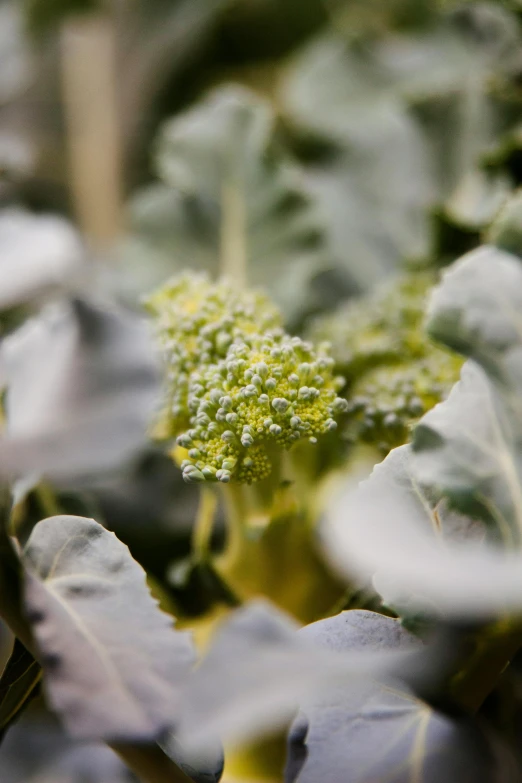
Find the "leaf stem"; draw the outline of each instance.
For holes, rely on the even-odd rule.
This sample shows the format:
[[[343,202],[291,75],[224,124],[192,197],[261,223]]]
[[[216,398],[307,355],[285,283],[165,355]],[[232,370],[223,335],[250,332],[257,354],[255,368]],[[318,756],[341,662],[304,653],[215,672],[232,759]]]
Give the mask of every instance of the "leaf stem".
[[[497,623],[485,631],[480,632],[477,636],[475,650],[468,663],[452,680],[450,684],[450,693],[452,701],[468,712],[475,713],[479,710],[487,696],[493,691],[512,659],[522,646],[522,626],[520,622],[514,623],[507,621]]]
[[[71,17],[63,23],[61,32],[62,76],[63,101],[67,128],[67,144],[71,172],[72,194],[78,219],[90,244],[99,250],[104,251],[111,248],[122,232],[123,222],[122,197],[121,132],[119,112],[116,39],[114,22],[109,14],[102,13]]]
[[[243,485],[234,483],[221,485],[225,505],[227,522],[227,532],[226,559],[234,561],[237,554],[240,550],[243,537],[243,533],[247,515],[247,507]]]
[[[240,290],[246,286],[247,280],[247,254],[245,232],[246,216],[240,188],[235,178],[231,178],[223,182],[221,196],[221,247],[220,254],[221,274],[229,280],[234,286]]]
[[[206,486],[202,486],[201,490],[198,510],[193,530],[192,541],[192,549],[195,562],[203,562],[208,558],[217,504],[217,497],[213,488]]]
[[[138,777],[142,783],[193,783],[192,779],[185,774],[163,751],[158,744],[145,745],[113,744],[111,748]]]

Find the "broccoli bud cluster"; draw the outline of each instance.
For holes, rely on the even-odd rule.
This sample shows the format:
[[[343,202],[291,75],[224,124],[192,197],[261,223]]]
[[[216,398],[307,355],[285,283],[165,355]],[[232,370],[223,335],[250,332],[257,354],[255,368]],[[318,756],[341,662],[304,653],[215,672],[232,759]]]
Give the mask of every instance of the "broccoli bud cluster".
[[[167,374],[165,408],[158,420],[153,435],[159,439],[167,439],[177,435],[189,426],[191,417],[188,404],[192,375],[205,369],[225,357],[231,345],[246,336],[280,327],[282,320],[278,310],[265,295],[259,292],[246,291],[240,294],[226,283],[212,283],[206,275],[186,273],[169,281],[147,299],[145,303],[154,318],[158,340],[163,356]]]
[[[365,374],[353,385],[349,402],[346,434],[353,440],[359,440],[376,445],[384,456],[391,449],[407,442],[413,425],[431,408],[445,398],[458,378],[462,359],[432,345],[423,357],[413,360],[411,364],[404,363],[376,368]]]
[[[334,314],[316,319],[310,331],[310,338],[314,340],[328,340],[332,347],[332,356],[346,378],[349,385],[363,374],[373,368],[408,361],[424,356],[429,342],[423,328],[423,322],[428,293],[436,281],[435,275],[428,271],[406,273],[381,285],[372,293],[360,299],[347,301]]]
[[[280,325],[281,315],[261,293],[237,292],[225,282],[214,284],[204,277],[186,275],[181,279],[170,282],[148,301],[155,315],[167,366],[167,405],[162,417],[161,436],[168,437],[178,433],[177,444],[186,450],[186,457],[181,464],[184,479],[190,483],[209,481],[252,483],[268,476],[271,470],[270,450],[272,446],[287,449],[304,437],[314,444],[319,436],[336,429],[335,416],[348,408],[347,402],[337,395],[345,380],[333,376],[334,362],[324,344],[316,351],[312,344],[297,337],[290,337]]]
[[[462,361],[459,357],[434,344],[425,333],[423,327],[426,299],[436,277],[430,272],[410,272],[384,285],[372,295],[343,306],[334,314],[316,321],[311,333],[313,338],[330,340],[337,369],[348,379],[343,393],[348,401],[348,415],[345,419],[344,434],[351,441],[363,441],[377,446],[384,456],[390,449],[406,442],[412,427],[425,412],[446,397],[458,377]]]

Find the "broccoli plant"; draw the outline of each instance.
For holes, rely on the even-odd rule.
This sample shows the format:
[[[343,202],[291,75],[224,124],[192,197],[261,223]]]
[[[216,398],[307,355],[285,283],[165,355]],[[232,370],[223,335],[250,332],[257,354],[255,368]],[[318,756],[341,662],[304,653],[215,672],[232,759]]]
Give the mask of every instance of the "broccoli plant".
[[[67,749],[44,769],[44,779],[68,783],[211,783],[253,780],[277,783],[516,783],[522,779],[520,671],[522,651],[521,325],[522,293],[521,195],[503,201],[520,179],[520,39],[517,14],[490,3],[353,1],[321,4],[319,37],[306,44],[273,87],[219,86],[163,125],[155,146],[154,171],[158,179],[132,198],[133,235],[124,242],[128,277],[138,264],[143,309],[113,270],[99,276],[88,250],[68,223],[9,209],[0,216],[0,400],[0,780],[9,782],[9,752],[26,764],[15,783],[42,783],[41,769],[30,768],[33,746],[24,731],[53,715],[52,738],[59,734]],[[263,3],[223,3],[222,35],[235,16],[264,18]],[[51,3],[57,14],[99,3]],[[46,4],[29,2],[37,24]],[[193,17],[182,0],[178,19]],[[181,100],[201,90],[198,78]]]

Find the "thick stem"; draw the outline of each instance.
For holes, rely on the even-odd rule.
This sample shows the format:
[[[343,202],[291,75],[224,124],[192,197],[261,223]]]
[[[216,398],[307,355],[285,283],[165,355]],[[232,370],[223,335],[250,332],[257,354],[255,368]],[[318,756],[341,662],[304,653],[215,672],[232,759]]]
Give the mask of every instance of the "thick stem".
[[[195,562],[204,562],[208,557],[210,551],[210,547],[215,515],[217,506],[217,497],[213,488],[202,485],[198,510],[193,530],[192,541],[192,549]]]
[[[192,779],[187,776],[162,750],[158,745],[137,745],[115,744],[110,746],[124,762],[137,776],[142,783],[193,783]]]
[[[520,623],[503,622],[497,624],[489,629],[480,631],[476,636],[475,651],[471,656],[467,664],[452,680],[449,688],[452,701],[468,712],[475,713],[479,710],[487,696],[494,690],[506,668],[522,646],[522,627]]]
[[[121,235],[123,222],[122,193],[121,146],[117,82],[116,45],[113,21],[109,14],[75,16],[64,22],[61,35],[63,100],[67,125],[67,138],[73,197],[79,222],[86,236],[95,249],[104,251],[111,248]]]
[[[228,484],[221,484],[222,492],[225,504],[227,524],[227,541],[226,556],[227,560],[234,561],[237,554],[240,551],[244,533],[243,533],[248,511],[243,486],[239,484],[232,483]]]

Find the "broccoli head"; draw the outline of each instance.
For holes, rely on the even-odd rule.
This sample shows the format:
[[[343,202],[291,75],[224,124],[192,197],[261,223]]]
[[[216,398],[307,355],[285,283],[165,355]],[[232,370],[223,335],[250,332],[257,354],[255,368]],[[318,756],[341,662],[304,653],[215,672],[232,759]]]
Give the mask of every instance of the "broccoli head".
[[[286,450],[303,438],[315,443],[318,437],[337,428],[335,417],[348,409],[348,403],[337,395],[345,380],[334,376],[334,363],[325,344],[317,348],[298,337],[290,337],[280,325],[281,316],[272,303],[261,294],[248,291],[239,292],[226,282],[212,283],[204,276],[187,275],[170,282],[149,299],[149,308],[154,314],[166,365],[166,403],[156,435],[165,438],[178,434],[177,445],[186,451],[181,465],[184,479],[190,483],[209,481],[252,483],[268,476],[271,470],[271,455],[274,448]]]
[[[157,422],[154,434],[159,440],[176,436],[189,426],[191,415],[188,405],[189,392],[192,374],[203,373],[226,355],[229,348],[235,341],[247,336],[280,327],[283,320],[278,310],[264,294],[250,291],[239,293],[228,283],[213,283],[203,274],[186,273],[169,281],[147,299],[145,305],[154,318],[159,344],[162,352],[167,375],[165,408]]]
[[[342,306],[336,313],[318,320],[312,327],[311,338],[330,341],[337,371],[342,373],[347,381],[342,395],[347,399],[348,411],[343,431],[350,442],[361,441],[376,445],[383,454],[407,441],[412,427],[425,412],[444,398],[458,379],[462,359],[437,345],[425,333],[423,326],[426,301],[431,287],[436,281],[435,275],[426,271],[408,272],[392,281],[386,283],[373,294]]]

